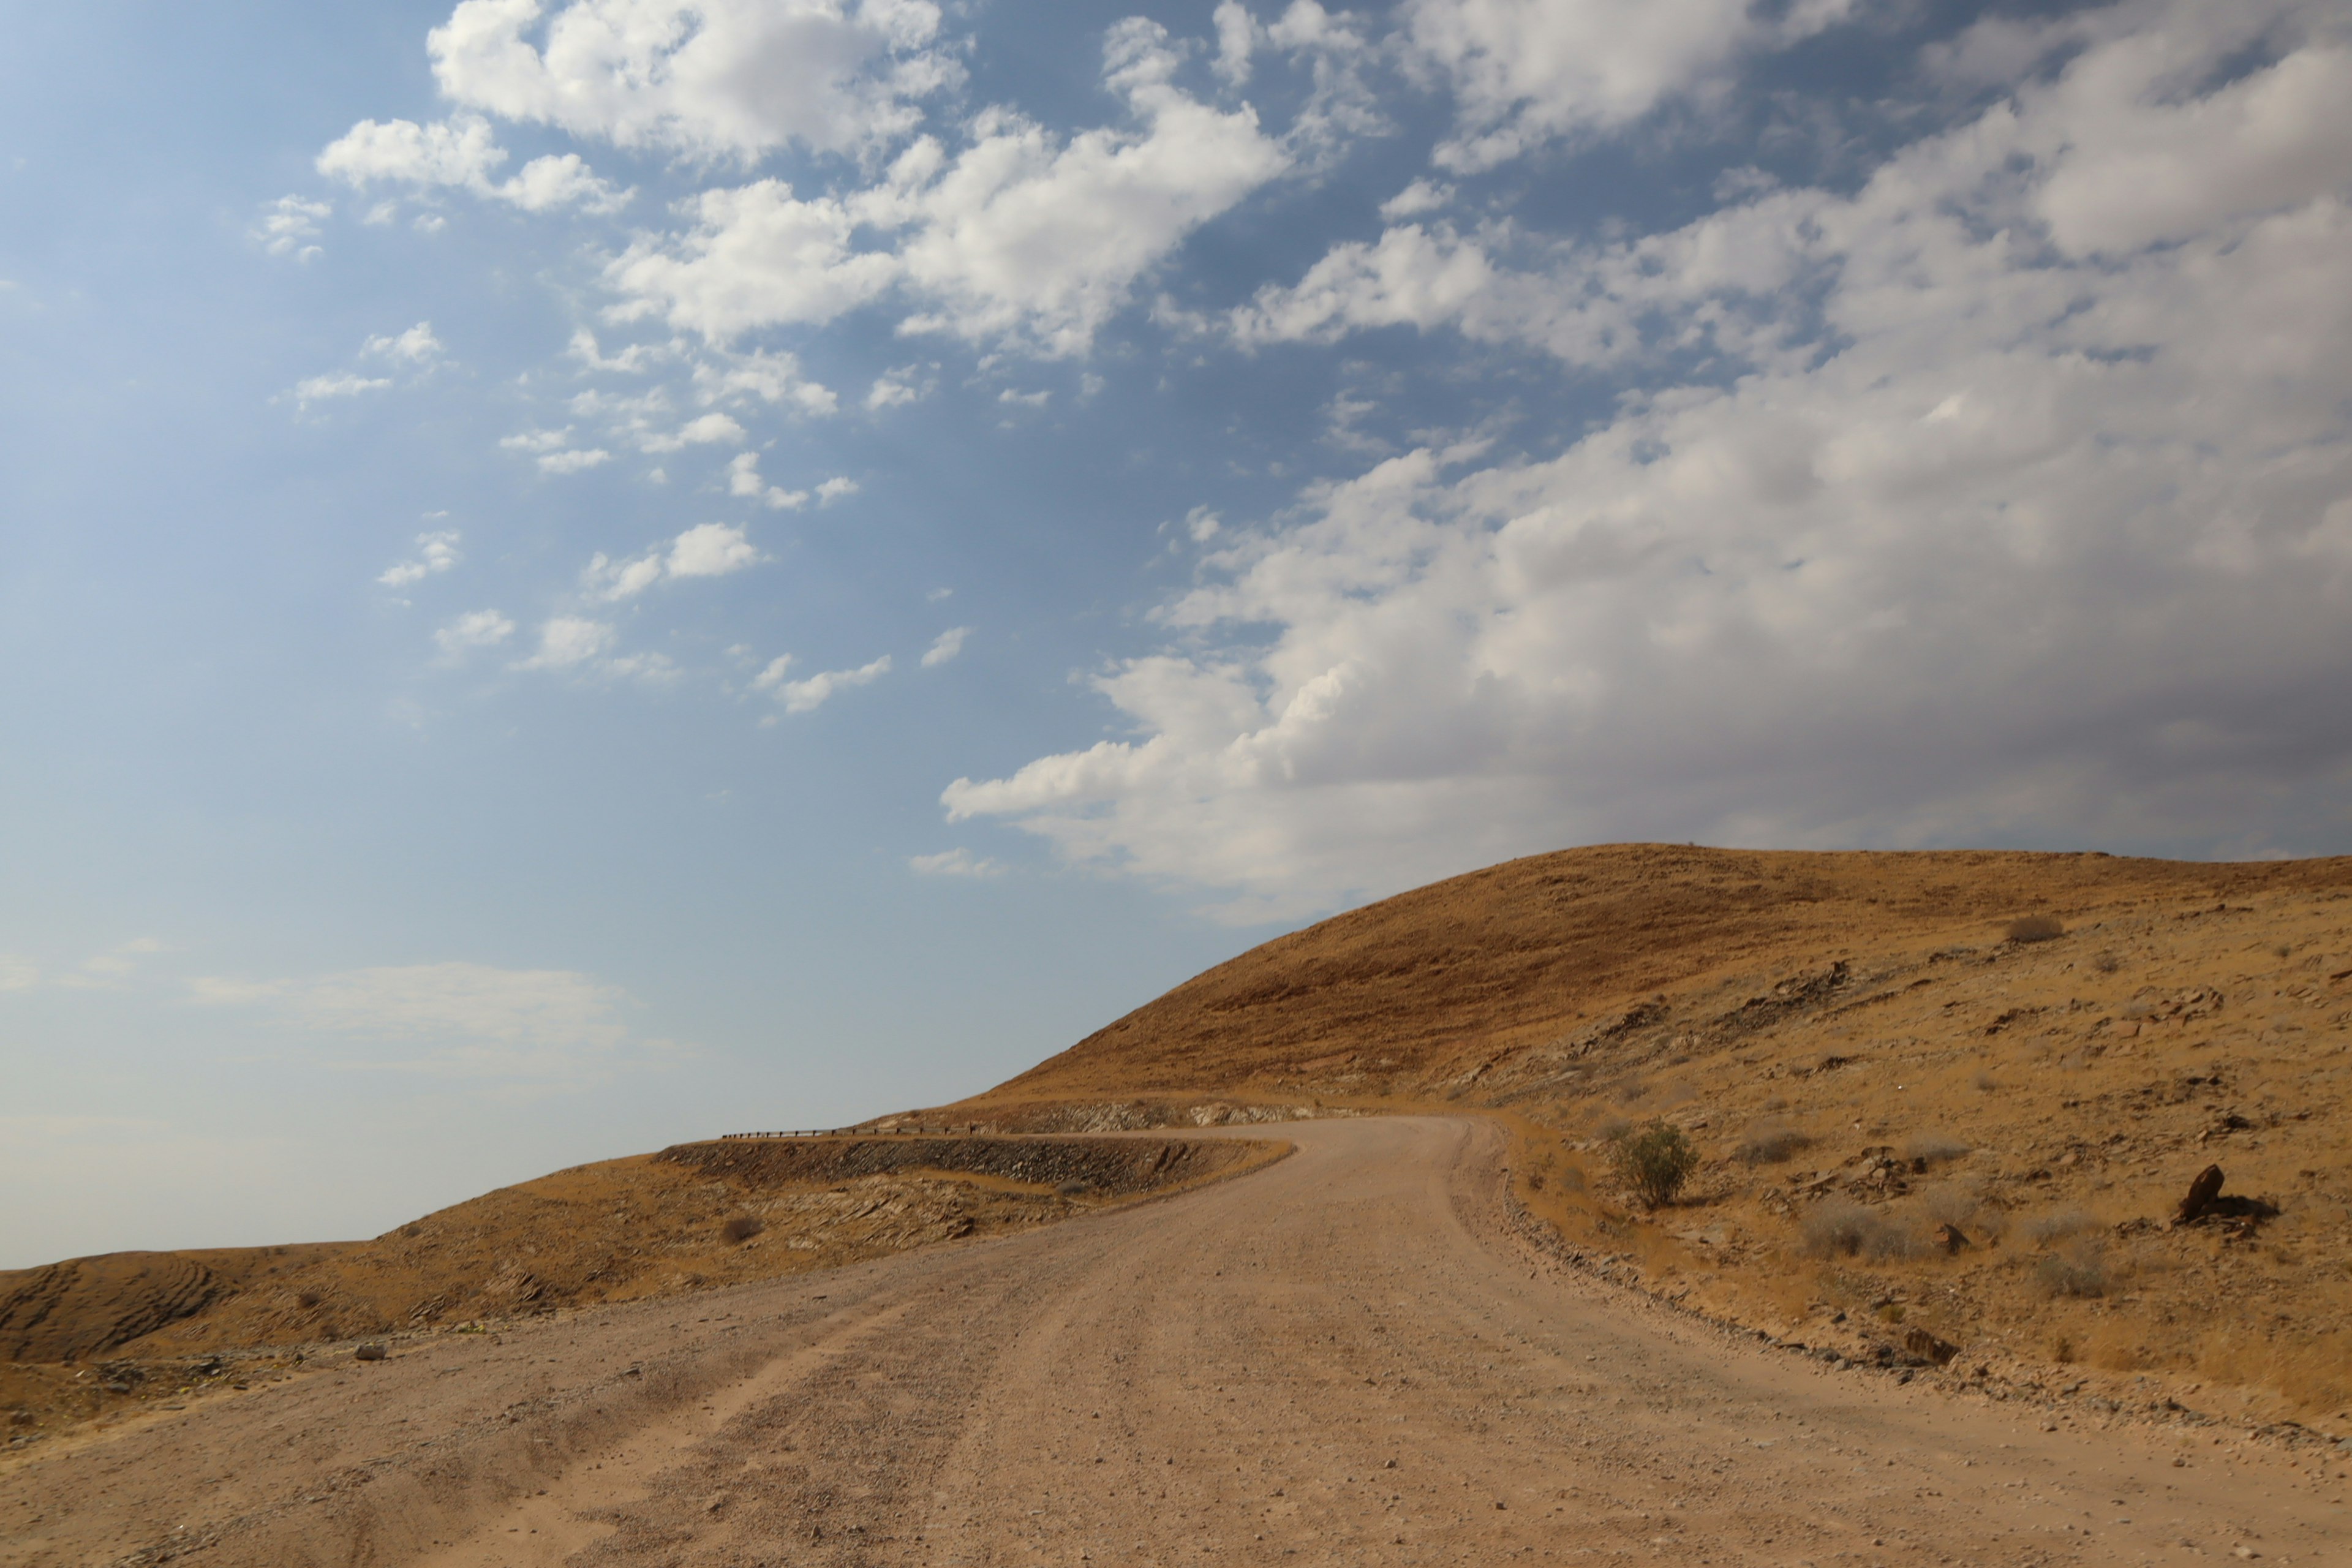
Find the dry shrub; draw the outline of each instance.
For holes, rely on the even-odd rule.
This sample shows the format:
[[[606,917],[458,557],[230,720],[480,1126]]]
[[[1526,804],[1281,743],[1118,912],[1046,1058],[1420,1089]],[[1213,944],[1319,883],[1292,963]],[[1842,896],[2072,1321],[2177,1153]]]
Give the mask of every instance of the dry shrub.
[[[295,1299],[299,1307],[304,1310],[312,1310],[321,1305],[325,1299],[323,1292],[316,1288],[307,1288],[298,1291]]]
[[[1990,1092],[1999,1089],[1999,1083],[1988,1069],[1979,1069],[1974,1077],[1974,1087],[1981,1091]]]
[[[1633,1124],[1624,1117],[1606,1117],[1594,1126],[1594,1136],[1605,1142],[1615,1143],[1630,1134],[1633,1129]]]
[[[2070,1208],[2049,1211],[2028,1219],[2023,1226],[2024,1235],[2038,1246],[2047,1246],[2055,1241],[2096,1231],[2102,1228],[2095,1218],[2079,1208]]]
[[[1922,1248],[1916,1237],[1906,1227],[1874,1210],[1847,1199],[1832,1198],[1822,1202],[1808,1213],[1800,1228],[1803,1248],[1816,1256],[1861,1256],[1879,1259],[1916,1257]]]
[[[2019,943],[2031,943],[2056,939],[2065,934],[2065,929],[2062,922],[2053,917],[2043,915],[2032,915],[2012,920],[2004,926],[2002,932],[2005,941]]]
[[[2103,1250],[2095,1241],[2084,1238],[2037,1261],[2032,1274],[2036,1286],[2048,1295],[2082,1298],[2105,1296],[2110,1281]]]
[[[724,1240],[730,1244],[741,1244],[762,1233],[766,1227],[763,1221],[755,1216],[746,1215],[730,1217],[721,1225],[720,1233]]]
[[[1768,1117],[1750,1122],[1734,1151],[1735,1158],[1750,1164],[1779,1163],[1812,1143],[1810,1135],[1777,1118]]]
[[[1919,1133],[1907,1140],[1902,1151],[1903,1158],[1908,1161],[1925,1161],[1931,1164],[1945,1163],[1961,1158],[1971,1152],[1970,1146],[1945,1133]]]
[[[1628,1132],[1615,1140],[1610,1153],[1616,1175],[1650,1208],[1669,1205],[1699,1165],[1700,1156],[1683,1130],[1663,1121],[1656,1121],[1639,1130]]]
[[[2117,954],[2110,951],[2098,953],[2093,960],[2093,966],[2099,973],[2105,974],[2113,974],[2121,968],[2121,960]]]
[[[1076,1197],[1084,1195],[1092,1190],[1091,1184],[1084,1180],[1075,1179],[1063,1182],[1055,1189],[1057,1195],[1065,1197]]]

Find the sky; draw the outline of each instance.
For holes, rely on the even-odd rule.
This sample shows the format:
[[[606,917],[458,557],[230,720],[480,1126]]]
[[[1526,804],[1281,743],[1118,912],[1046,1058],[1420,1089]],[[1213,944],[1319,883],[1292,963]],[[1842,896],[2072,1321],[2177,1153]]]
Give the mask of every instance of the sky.
[[[2237,859],[2352,851],[2352,15],[2332,0],[1980,5],[1923,0],[1418,0],[1345,11],[1304,0],[1097,6],[890,0],[224,0],[206,5],[0,5],[0,1268],[94,1251],[358,1237],[551,1168],[742,1128],[824,1126],[981,1090],[1223,958],[1336,910],[1520,854],[1627,838],[1779,847],[2018,847]]]

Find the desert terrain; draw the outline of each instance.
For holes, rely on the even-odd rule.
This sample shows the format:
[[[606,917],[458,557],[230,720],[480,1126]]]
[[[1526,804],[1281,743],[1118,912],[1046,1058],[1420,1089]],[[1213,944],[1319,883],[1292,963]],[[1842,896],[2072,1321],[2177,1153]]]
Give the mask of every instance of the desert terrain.
[[[2352,1531],[2352,1152],[2340,1130],[2352,1068],[2352,862],[2202,865],[2028,854],[1807,855],[1622,845],[1527,858],[1385,900],[1269,943],[1189,982],[987,1095],[815,1140],[724,1139],[554,1173],[358,1243],[82,1259],[0,1279],[0,1397],[16,1414],[0,1474],[0,1563],[955,1563],[1637,1559],[1740,1563],[2340,1560]],[[1673,1202],[1640,1202],[1617,1170],[1628,1135],[1664,1127],[1697,1158]],[[2222,1184],[2181,1210],[2209,1166]]]

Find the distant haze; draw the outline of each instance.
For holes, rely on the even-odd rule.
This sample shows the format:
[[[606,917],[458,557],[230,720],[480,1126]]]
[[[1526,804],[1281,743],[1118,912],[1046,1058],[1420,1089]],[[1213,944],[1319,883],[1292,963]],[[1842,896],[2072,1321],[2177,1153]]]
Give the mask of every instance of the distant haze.
[[[1353,11],[1232,1],[1071,17],[906,0],[573,0],[170,8],[99,3],[14,15],[0,101],[0,1267],[100,1249],[352,1237],[557,1165],[746,1126],[821,1125],[977,1091],[1284,925],[1517,853],[1621,838],[1811,847],[1989,845],[2251,859],[2352,848],[2352,15],[2333,3],[1905,7],[1851,0],[1423,0]]]

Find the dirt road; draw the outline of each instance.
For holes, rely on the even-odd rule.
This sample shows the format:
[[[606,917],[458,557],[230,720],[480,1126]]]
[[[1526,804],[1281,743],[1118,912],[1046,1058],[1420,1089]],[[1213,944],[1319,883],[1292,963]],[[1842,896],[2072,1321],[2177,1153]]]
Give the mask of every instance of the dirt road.
[[[437,1568],[637,1565],[1508,1563],[1621,1559],[1708,1563],[1989,1563],[2346,1562],[2352,1526],[2341,1469],[2199,1431],[2093,1427],[1845,1371],[1736,1339],[1538,1260],[1512,1242],[1499,1215],[1498,1135],[1475,1121],[1398,1119],[1296,1125],[1297,1155],[1245,1179],[1047,1229],[677,1300],[594,1310],[487,1338],[446,1336],[85,1440],[63,1440],[0,1471],[0,1563],[431,1564]]]

